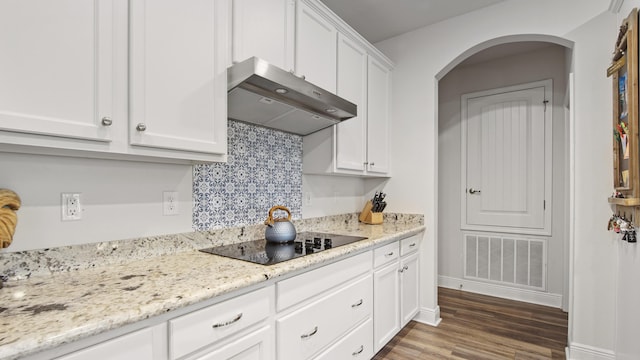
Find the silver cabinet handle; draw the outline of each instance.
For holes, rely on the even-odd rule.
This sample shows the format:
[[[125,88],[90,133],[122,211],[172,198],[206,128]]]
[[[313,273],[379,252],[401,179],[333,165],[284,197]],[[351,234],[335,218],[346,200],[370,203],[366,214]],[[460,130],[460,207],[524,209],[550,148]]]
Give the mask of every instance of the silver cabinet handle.
[[[481,193],[481,190],[478,190],[471,188],[468,190],[470,194],[474,194],[479,193],[477,194]]]
[[[309,333],[305,334],[303,334],[300,336],[302,340],[303,339],[308,338],[313,336],[314,335],[318,332],[318,328],[316,325],[313,330]]]
[[[139,123],[138,125],[137,123],[136,130],[142,132],[146,130],[147,129],[145,124],[143,123]]]
[[[408,266],[406,264],[404,267],[398,270],[401,274],[402,273],[407,270],[408,270]]]
[[[416,243],[413,243],[408,246],[410,247],[415,247],[416,245]]]
[[[111,118],[109,117],[103,117],[101,120],[102,125],[105,126],[111,126],[113,122]]]
[[[357,351],[352,353],[353,356],[356,356],[362,353],[364,349],[364,347],[365,346],[361,345],[359,350]]]
[[[392,256],[394,253],[395,252],[391,252],[384,255],[387,257]]]
[[[359,302],[356,303],[351,305],[352,308],[355,308],[361,306],[363,303],[363,299],[360,299]]]
[[[371,166],[375,166],[375,163],[373,162],[370,163]]]
[[[239,313],[236,317],[231,320],[224,322],[218,323],[211,326],[214,328],[218,328],[230,325],[238,321],[242,318],[243,314],[244,313]]]

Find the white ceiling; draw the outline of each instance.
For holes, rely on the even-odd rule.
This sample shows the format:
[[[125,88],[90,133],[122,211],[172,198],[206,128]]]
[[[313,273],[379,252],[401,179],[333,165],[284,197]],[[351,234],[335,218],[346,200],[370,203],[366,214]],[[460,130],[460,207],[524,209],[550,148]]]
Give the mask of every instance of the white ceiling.
[[[437,22],[485,7],[505,0],[320,0],[371,43],[375,43]]]

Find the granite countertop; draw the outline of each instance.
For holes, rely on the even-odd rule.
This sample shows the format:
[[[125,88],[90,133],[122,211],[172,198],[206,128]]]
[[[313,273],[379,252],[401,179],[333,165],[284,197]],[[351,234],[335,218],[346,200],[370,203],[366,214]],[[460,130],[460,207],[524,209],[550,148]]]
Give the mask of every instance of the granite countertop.
[[[422,216],[416,215],[386,216],[384,225],[369,225],[357,223],[350,214],[342,217],[329,217],[297,221],[296,228],[300,231],[316,231],[323,230],[341,234],[364,236],[368,239],[277,264],[266,266],[199,252],[199,248],[243,241],[264,230],[264,226],[239,228],[141,239],[134,241],[93,244],[80,248],[51,249],[34,252],[0,254],[0,270],[8,280],[0,291],[0,311],[2,330],[0,334],[0,359],[11,359],[31,354],[153,317],[247,287],[276,280],[293,272],[327,263],[387,242],[417,234],[425,229]],[[89,262],[88,249],[98,252],[124,253],[104,259],[100,258]],[[78,253],[87,255],[87,261],[78,260]]]

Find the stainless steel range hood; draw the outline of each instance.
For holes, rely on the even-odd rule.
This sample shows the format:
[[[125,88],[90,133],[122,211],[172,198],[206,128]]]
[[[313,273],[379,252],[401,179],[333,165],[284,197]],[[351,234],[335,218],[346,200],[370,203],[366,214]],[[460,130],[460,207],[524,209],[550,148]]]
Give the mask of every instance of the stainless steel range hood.
[[[307,135],[353,117],[357,115],[357,106],[352,103],[308,82],[257,57],[252,57],[242,62],[235,64],[228,69],[228,118],[301,135]]]

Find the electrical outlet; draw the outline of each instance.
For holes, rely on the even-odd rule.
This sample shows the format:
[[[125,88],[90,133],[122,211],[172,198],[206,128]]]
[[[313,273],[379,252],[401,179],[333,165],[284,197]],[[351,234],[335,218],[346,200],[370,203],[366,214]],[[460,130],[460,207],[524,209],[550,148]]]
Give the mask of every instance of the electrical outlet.
[[[82,214],[81,193],[61,193],[61,201],[62,221],[73,221],[82,219]]]
[[[179,215],[178,198],[178,192],[169,191],[165,191],[163,194],[163,215]]]

